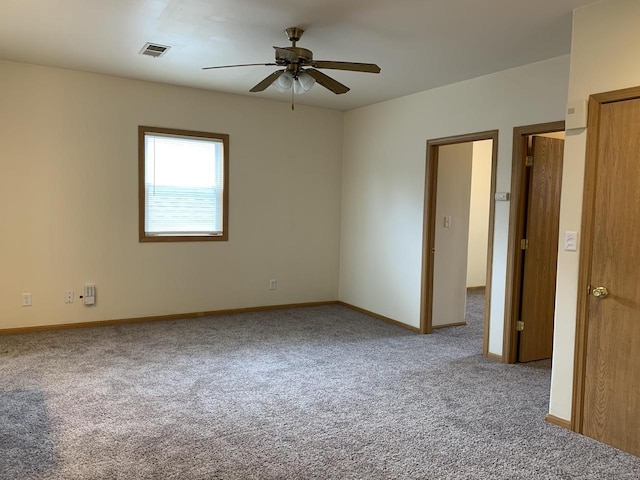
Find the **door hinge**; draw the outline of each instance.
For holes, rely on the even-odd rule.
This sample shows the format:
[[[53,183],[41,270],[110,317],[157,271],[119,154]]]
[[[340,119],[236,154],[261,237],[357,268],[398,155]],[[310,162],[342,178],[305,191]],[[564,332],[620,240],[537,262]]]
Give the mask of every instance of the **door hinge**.
[[[528,249],[529,241],[528,239],[522,239],[521,242],[520,246],[522,250],[524,250]]]
[[[524,321],[520,321],[522,320],[516,322],[516,330],[519,332],[523,331],[525,326],[525,325]]]
[[[525,165],[526,167],[530,167],[533,166],[534,157],[531,155],[527,155],[525,161]]]

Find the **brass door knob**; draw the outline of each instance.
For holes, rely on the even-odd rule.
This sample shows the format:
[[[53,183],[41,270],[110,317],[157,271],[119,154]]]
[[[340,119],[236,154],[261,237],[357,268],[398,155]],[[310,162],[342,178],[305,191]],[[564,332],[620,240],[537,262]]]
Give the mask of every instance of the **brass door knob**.
[[[600,286],[602,287],[597,287],[592,290],[592,292],[593,296],[599,299],[603,299],[604,298],[608,295],[608,291],[606,287]]]

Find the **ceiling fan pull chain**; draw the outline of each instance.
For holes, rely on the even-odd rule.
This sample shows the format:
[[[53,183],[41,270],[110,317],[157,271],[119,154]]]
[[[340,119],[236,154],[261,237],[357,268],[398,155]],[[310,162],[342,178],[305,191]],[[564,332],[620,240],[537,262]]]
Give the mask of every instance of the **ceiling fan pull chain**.
[[[291,93],[291,108],[293,112],[295,110],[294,103],[294,89],[292,84]]]

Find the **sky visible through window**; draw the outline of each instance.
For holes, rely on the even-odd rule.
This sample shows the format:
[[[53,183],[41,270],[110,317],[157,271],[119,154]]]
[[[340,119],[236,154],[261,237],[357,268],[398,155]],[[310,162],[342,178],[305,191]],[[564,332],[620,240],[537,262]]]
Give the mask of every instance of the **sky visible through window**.
[[[220,162],[215,161],[221,156],[221,142],[214,140],[202,139],[175,138],[160,136],[146,135],[146,185],[157,185],[183,187],[214,187],[217,183],[217,171]]]

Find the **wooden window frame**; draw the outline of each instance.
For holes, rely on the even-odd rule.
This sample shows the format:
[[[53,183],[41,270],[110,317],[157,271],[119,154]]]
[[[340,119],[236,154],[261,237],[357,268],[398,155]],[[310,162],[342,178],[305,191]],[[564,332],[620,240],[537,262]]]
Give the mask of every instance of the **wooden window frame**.
[[[229,217],[229,134],[224,134],[167,128],[147,126],[138,126],[138,172],[139,180],[138,184],[139,196],[139,242],[171,242],[228,241]],[[217,235],[169,235],[147,236],[145,229],[145,171],[146,159],[145,138],[146,134],[161,134],[173,136],[221,140],[223,147],[223,196],[222,219],[222,233]]]

